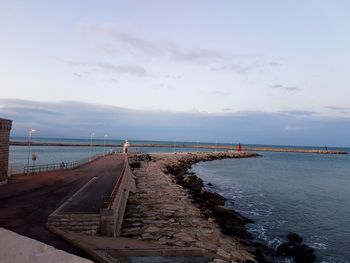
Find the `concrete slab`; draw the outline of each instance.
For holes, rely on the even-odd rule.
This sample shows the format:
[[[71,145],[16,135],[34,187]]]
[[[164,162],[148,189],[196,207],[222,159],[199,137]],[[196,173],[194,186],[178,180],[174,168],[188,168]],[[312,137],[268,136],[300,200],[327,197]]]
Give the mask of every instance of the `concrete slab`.
[[[99,262],[114,262],[115,259],[118,262],[196,262],[200,263],[209,262],[208,258],[204,256],[201,249],[192,247],[171,247],[163,245],[160,245],[150,242],[126,238],[117,238],[97,236],[92,236],[80,234],[50,226],[48,226],[49,230],[51,231],[66,241],[76,246],[95,259]],[[164,260],[162,261],[151,261],[153,260]]]
[[[18,234],[3,228],[0,228],[0,244],[1,242],[0,251],[0,262],[13,263],[21,262],[36,263],[44,263],[48,262],[55,263],[63,262],[78,263],[93,263],[90,260],[83,258],[77,256],[55,248],[38,241]]]

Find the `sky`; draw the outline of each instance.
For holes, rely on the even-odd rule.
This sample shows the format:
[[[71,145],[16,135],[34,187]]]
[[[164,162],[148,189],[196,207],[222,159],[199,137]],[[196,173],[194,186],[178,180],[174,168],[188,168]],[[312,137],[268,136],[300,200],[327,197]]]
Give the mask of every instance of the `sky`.
[[[101,136],[107,132],[118,138],[195,140],[273,144],[350,146],[350,81],[349,77],[350,59],[350,2],[338,0],[278,1],[151,1],[36,1],[5,0],[0,2],[0,117],[14,119],[13,136],[24,136],[30,127],[38,127],[38,136],[87,137],[92,130]]]

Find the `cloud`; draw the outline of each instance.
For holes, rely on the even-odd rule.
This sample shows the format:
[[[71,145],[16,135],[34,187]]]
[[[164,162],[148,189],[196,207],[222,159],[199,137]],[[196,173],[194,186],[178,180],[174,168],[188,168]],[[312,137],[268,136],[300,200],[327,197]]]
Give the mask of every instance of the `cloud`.
[[[84,76],[78,73],[73,73],[73,75],[80,78]]]
[[[117,79],[113,78],[107,78],[109,79],[105,79],[105,81],[113,83],[119,83],[119,81]]]
[[[270,85],[271,88],[283,88],[283,85],[277,84],[273,84],[275,85]]]
[[[46,102],[11,99],[0,99],[0,116],[13,120],[12,136],[26,136],[29,127],[37,129],[35,136],[39,137],[74,138],[88,138],[91,131],[95,132],[96,138],[102,138],[107,133],[110,138],[128,138],[132,140],[138,139],[145,140],[171,140],[175,138],[179,141],[195,141],[212,142],[219,139],[223,142],[234,142],[287,145],[343,145],[348,142],[348,135],[350,131],[350,117],[334,118],[314,116],[313,112],[297,110],[271,113],[251,111],[241,112],[223,112],[214,114],[199,112],[181,112],[134,110],[113,106],[93,104],[74,101]],[[294,116],[307,116],[307,118],[298,118]]]
[[[269,65],[273,67],[278,67],[284,65],[278,62],[272,61],[274,62],[270,62]]]
[[[178,61],[200,62],[202,63],[211,61],[220,60],[224,57],[218,52],[210,50],[202,49],[195,49],[187,51],[182,51],[178,49],[170,48],[172,49],[166,50],[170,53],[170,57],[175,60]]]
[[[152,86],[151,87],[152,89],[159,90],[165,89],[166,90],[172,89],[172,86],[168,84],[164,83],[157,83]]]
[[[140,77],[143,77],[148,75],[147,71],[142,67],[141,66],[129,65],[116,65],[111,63],[105,62],[88,62],[70,61],[66,61],[67,64],[72,66],[87,67],[91,69],[95,68],[101,70],[106,73],[128,74]]]
[[[103,63],[102,62],[95,64],[98,66],[102,69],[113,72],[120,73],[135,75],[141,77],[146,76],[147,74],[146,70],[142,67],[138,66],[123,66],[115,65],[111,63]]]
[[[275,89],[279,89],[285,91],[293,92],[297,92],[302,91],[302,89],[294,86],[286,86],[279,84],[273,84],[275,85],[271,85],[268,87]]]
[[[233,65],[217,67],[214,67],[209,70],[214,71],[232,71],[240,75],[244,75],[248,73],[252,68],[251,66],[247,66],[239,64],[233,64]]]
[[[230,112],[234,110],[231,108],[225,108],[221,110],[224,112]]]
[[[326,106],[323,108],[326,108],[332,110],[339,111],[348,110],[348,108],[336,106]]]
[[[313,111],[299,110],[288,110],[284,111],[280,111],[280,113],[291,115],[298,116],[309,116],[317,114],[318,113]]]
[[[154,56],[166,57],[173,61],[184,62],[205,63],[225,59],[221,52],[200,47],[195,47],[184,49],[179,47],[177,44],[163,41],[153,41],[146,38],[140,33],[131,32],[131,30],[126,30],[113,24],[105,24],[98,26],[78,25],[78,31],[84,33],[95,33],[104,35],[113,39],[117,45],[121,44],[125,47],[122,49],[128,48],[134,55],[136,51],[138,54],[155,57]],[[110,54],[119,53],[121,49],[110,44],[102,47],[103,50]]]
[[[127,45],[128,46],[132,48],[143,52],[152,55],[160,55],[164,54],[164,53],[163,49],[153,42],[140,37],[134,35],[129,32],[124,32],[118,28],[110,24],[108,25],[103,25],[100,27],[96,29],[99,30],[105,34],[110,36],[116,40]]]

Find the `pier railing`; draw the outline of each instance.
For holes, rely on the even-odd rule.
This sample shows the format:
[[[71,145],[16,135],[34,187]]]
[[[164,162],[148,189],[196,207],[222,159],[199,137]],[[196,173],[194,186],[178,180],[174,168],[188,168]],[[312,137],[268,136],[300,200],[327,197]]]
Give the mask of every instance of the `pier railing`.
[[[80,166],[86,163],[88,163],[90,158],[85,159],[76,161],[64,162],[50,164],[32,165],[28,166],[24,166],[23,171],[24,174],[31,174],[40,172],[44,172],[58,170],[72,169]],[[93,161],[100,158],[105,155],[101,154],[97,154],[90,160]]]

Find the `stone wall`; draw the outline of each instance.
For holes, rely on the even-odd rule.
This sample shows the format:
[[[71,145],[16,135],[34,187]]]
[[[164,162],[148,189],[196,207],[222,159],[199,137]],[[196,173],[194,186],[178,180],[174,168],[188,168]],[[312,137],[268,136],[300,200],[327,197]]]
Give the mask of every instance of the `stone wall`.
[[[4,119],[0,119],[0,185],[4,185],[7,181],[8,175],[8,171],[9,151],[9,139],[10,131],[12,127],[12,121],[10,120]]]

